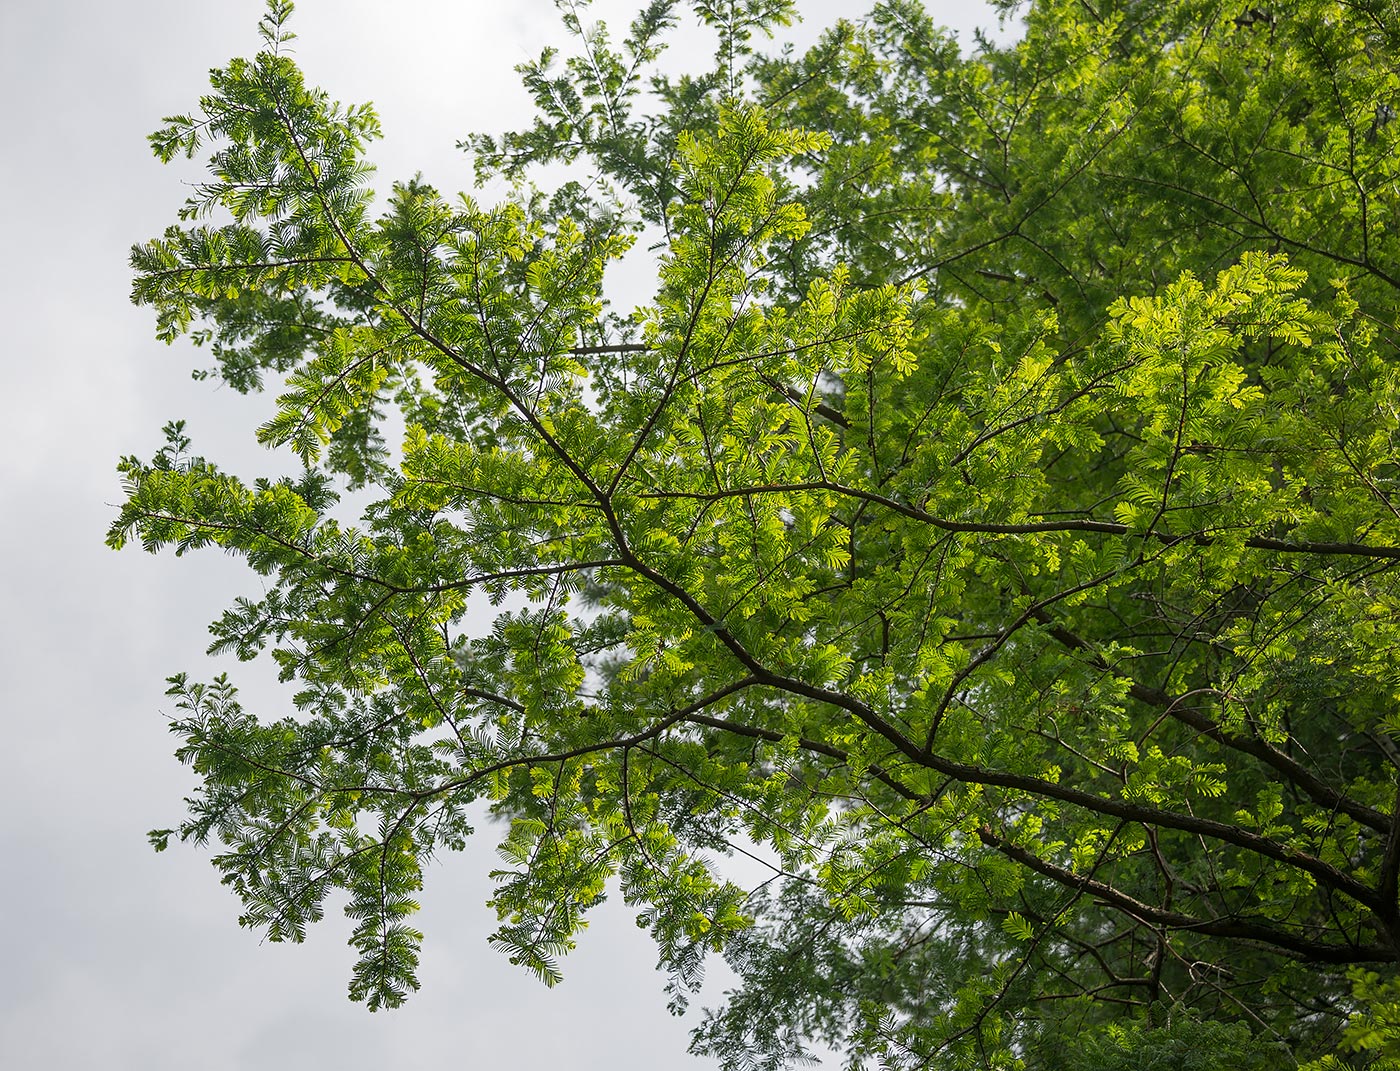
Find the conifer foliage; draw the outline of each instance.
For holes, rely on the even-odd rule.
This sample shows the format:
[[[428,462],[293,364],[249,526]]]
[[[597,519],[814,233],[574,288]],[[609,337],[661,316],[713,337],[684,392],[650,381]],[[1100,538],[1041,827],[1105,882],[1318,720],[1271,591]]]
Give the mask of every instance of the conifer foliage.
[[[1035,0],[1014,43],[962,51],[913,0],[884,0],[804,53],[763,49],[796,12],[792,0],[652,0],[618,44],[578,0],[560,0],[571,50],[521,67],[539,117],[529,130],[466,139],[481,176],[510,179],[514,193],[492,206],[411,179],[377,201],[367,155],[378,121],[310,86],[287,52],[289,2],[270,0],[259,54],[213,72],[211,93],[151,136],[156,155],[206,158],[209,172],[165,235],[133,249],[134,300],[155,310],[159,338],[192,335],[232,387],[281,392],[259,439],[301,460],[298,479],[239,478],[198,453],[178,421],[153,460],[122,459],[126,496],[108,542],[241,554],[266,588],[213,623],[214,650],[276,659],[296,714],[244,711],[231,681],[172,677],[179,755],[201,778],[184,821],[151,837],[216,844],[215,865],[269,938],[301,940],[331,891],[347,891],[357,953],[350,996],[392,1008],[417,987],[416,897],[430,860],[460,848],[488,814],[502,820],[495,943],[550,985],[594,903],[621,894],[653,934],[679,1008],[717,952],[741,981],[694,1036],[728,1068],[782,1066],[820,1042],[871,1066],[956,1068],[1392,1066],[1400,957],[1400,152],[1400,18],[1388,0],[1309,0],[1258,8],[1239,0]],[[605,272],[637,240],[658,242],[654,288],[635,312],[604,301]],[[683,15],[716,34],[714,65],[681,78],[657,63]],[[724,876],[733,852],[761,859],[769,879],[747,889]],[[531,178],[561,162],[582,178],[543,191]],[[355,518],[336,511],[344,489],[371,503]]]

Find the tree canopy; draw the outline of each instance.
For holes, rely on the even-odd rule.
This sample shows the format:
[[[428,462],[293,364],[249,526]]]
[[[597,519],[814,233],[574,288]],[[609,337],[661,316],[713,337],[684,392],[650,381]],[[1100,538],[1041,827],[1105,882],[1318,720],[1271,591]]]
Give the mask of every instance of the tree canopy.
[[[270,0],[261,53],[212,72],[212,92],[151,136],[156,155],[207,158],[208,176],[164,235],[133,249],[134,300],[155,310],[161,339],[191,335],[213,358],[208,373],[245,392],[282,384],[261,440],[300,459],[299,478],[237,477],[198,453],[178,421],[154,459],[121,461],[127,496],[108,542],[240,553],[266,586],[213,623],[214,650],[276,659],[297,711],[277,718],[244,710],[229,679],[171,678],[180,756],[202,779],[183,823],[152,838],[218,843],[215,865],[271,940],[300,940],[332,890],[346,890],[358,956],[349,993],[373,1008],[398,1006],[417,985],[414,910],[428,861],[462,845],[487,814],[503,819],[495,943],[548,983],[598,900],[621,894],[652,931],[678,1008],[719,953],[741,982],[697,1027],[694,1046],[730,1068],[778,1067],[825,1043],[864,1065],[952,1068],[1400,1067],[1400,372],[1396,316],[1400,285],[1400,15],[1388,0],[1308,0],[1259,8],[1241,0],[1034,0],[1016,42],[964,50],[912,0],[885,0],[801,53],[766,44],[795,15],[793,0],[651,0],[619,43],[577,0],[559,3],[573,46],[520,68],[538,111],[530,129],[466,138],[480,176],[512,183],[494,207],[411,178],[378,201],[368,185],[376,116],[309,85],[285,48],[290,2]],[[657,242],[653,291],[635,311],[605,301],[607,270],[636,241]],[[659,62],[669,35],[690,12],[717,36],[713,65],[679,76]],[[725,876],[732,853],[756,858],[770,877],[749,889]],[[575,178],[540,187],[544,165],[563,164]],[[369,504],[354,518],[336,514],[344,491]]]

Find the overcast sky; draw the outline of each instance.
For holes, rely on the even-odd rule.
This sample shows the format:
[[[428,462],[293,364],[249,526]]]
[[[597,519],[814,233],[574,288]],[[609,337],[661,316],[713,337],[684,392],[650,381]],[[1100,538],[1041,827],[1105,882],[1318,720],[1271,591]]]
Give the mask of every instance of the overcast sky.
[[[651,943],[621,903],[605,904],[565,965],[565,982],[551,992],[488,946],[493,839],[484,829],[466,853],[429,869],[418,926],[427,933],[420,991],[403,1010],[372,1015],[346,999],[349,924],[332,912],[302,946],[264,944],[235,924],[239,904],[219,885],[206,852],[178,845],[159,857],[144,843],[146,829],[176,824],[193,781],[172,757],[163,678],[183,669],[199,680],[230,668],[250,708],[276,717],[288,703],[264,668],[208,660],[206,625],[237,595],[261,590],[240,562],[211,552],[182,559],[106,551],[101,542],[121,494],[113,466],[121,453],[152,454],[165,420],[187,418],[197,449],[246,477],[275,464],[252,440],[269,405],[190,378],[191,351],[154,342],[151,313],[128,305],[127,249],[171,223],[192,172],[160,167],[144,142],[163,115],[194,108],[211,67],[256,50],[260,0],[0,0],[0,86],[6,106],[0,145],[0,299],[4,306],[0,487],[0,715],[5,719],[0,797],[0,1067],[213,1071],[247,1068],[335,1067],[341,1071],[449,1066],[623,1071],[713,1066],[684,1053],[694,1016],[668,1017]],[[310,79],[344,102],[375,101],[387,136],[374,150],[381,189],[418,171],[445,192],[470,187],[470,163],[452,146],[463,134],[525,124],[529,107],[512,68],[548,43],[565,44],[552,0],[300,0],[295,21],[297,57]],[[968,38],[971,25],[993,22],[980,3],[941,0],[933,9]],[[804,41],[836,16],[865,10],[832,0],[805,0]],[[621,29],[634,4],[599,0],[593,13]]]

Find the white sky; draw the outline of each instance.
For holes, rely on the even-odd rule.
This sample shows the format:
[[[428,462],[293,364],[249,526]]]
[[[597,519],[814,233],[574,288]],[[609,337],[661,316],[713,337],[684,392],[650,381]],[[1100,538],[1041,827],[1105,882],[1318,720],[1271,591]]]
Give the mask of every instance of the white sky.
[[[669,1017],[649,940],[619,901],[598,911],[552,992],[486,946],[494,839],[483,829],[467,852],[429,870],[418,927],[427,933],[420,991],[402,1011],[372,1015],[344,997],[352,960],[345,919],[333,911],[302,946],[264,944],[234,923],[239,909],[199,850],[176,845],[158,857],[144,843],[147,828],[176,824],[193,781],[172,757],[163,677],[183,669],[199,680],[229,668],[251,709],[279,714],[287,702],[263,667],[215,664],[204,655],[207,623],[257,580],[235,560],[208,553],[183,559],[106,551],[101,542],[121,494],[113,467],[121,453],[152,454],[165,420],[186,417],[197,449],[247,476],[272,463],[251,438],[268,404],[189,377],[191,351],[154,342],[151,313],[128,305],[127,249],[173,223],[183,175],[154,161],[144,141],[163,115],[194,108],[210,67],[255,51],[262,0],[0,0],[0,86],[6,106],[0,154],[0,290],[5,326],[0,463],[0,700],[5,749],[0,787],[0,1068],[157,1070],[328,1067],[344,1071],[445,1065],[624,1071],[713,1066],[684,1053],[695,1016]],[[446,192],[471,186],[469,163],[453,146],[466,132],[525,125],[529,107],[512,67],[563,36],[552,1],[301,0],[295,20],[297,57],[310,78],[343,102],[374,101],[387,135],[375,148],[379,189],[419,171]],[[840,14],[859,15],[867,5],[806,0],[802,41]],[[980,2],[943,0],[932,8],[954,27],[993,23]],[[635,4],[598,0],[593,12],[621,31]]]

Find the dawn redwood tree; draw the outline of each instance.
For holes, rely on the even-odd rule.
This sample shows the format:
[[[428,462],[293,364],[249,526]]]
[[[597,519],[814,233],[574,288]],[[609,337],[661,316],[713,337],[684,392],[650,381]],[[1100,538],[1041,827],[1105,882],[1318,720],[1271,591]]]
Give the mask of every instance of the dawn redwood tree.
[[[1391,1067],[1400,1031],[1400,362],[1395,321],[1400,288],[1400,17],[1388,0],[1034,2],[1017,43],[963,53],[912,0],[889,0],[800,55],[757,47],[794,14],[791,0],[691,1],[720,41],[711,70],[668,77],[656,62],[683,5],[653,0],[619,44],[562,0],[575,51],[521,68],[539,114],[530,130],[466,140],[481,174],[514,180],[514,194],[493,208],[407,180],[378,203],[367,185],[375,116],[311,88],[283,49],[290,3],[272,0],[262,53],[213,72],[211,94],[151,137],[158,157],[207,155],[210,174],[165,235],[134,249],[135,301],[154,307],[161,339],[190,334],[213,355],[212,372],[244,392],[279,382],[278,413],[257,434],[304,463],[297,479],[238,478],[197,454],[178,422],[153,460],[123,459],[127,498],[108,541],[239,552],[267,586],[213,624],[214,650],[273,657],[295,689],[293,717],[243,711],[231,682],[172,677],[181,757],[203,778],[185,822],[152,838],[218,842],[215,864],[269,938],[300,940],[332,889],[347,890],[357,952],[351,997],[394,1007],[416,986],[415,898],[428,859],[458,847],[488,813],[504,821],[496,943],[549,983],[590,907],[614,889],[641,913],[682,1005],[711,952],[725,955],[741,982],[694,1036],[727,1067],[778,1067],[818,1041],[889,1067]],[[654,293],[631,313],[604,302],[606,267],[638,239],[659,242]],[[751,890],[724,878],[728,853],[761,857],[772,877]],[[581,178],[544,191],[530,177],[560,161]],[[357,520],[335,512],[345,488],[371,502]],[[499,607],[493,622],[467,610],[474,592]]]

